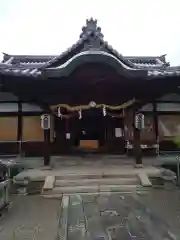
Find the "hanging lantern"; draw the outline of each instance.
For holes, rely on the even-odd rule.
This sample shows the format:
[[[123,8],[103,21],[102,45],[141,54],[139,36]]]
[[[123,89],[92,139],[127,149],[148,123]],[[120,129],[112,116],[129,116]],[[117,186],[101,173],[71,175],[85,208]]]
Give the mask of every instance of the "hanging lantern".
[[[50,115],[46,114],[43,114],[41,117],[41,127],[45,130],[50,129]]]
[[[79,119],[82,119],[82,112],[83,111],[79,110]]]
[[[58,108],[58,112],[57,116],[60,117],[62,117],[61,110],[59,106]]]
[[[103,106],[103,116],[106,116],[106,108],[107,107]]]
[[[143,129],[144,127],[144,114],[139,113],[135,115],[135,127],[138,129]]]

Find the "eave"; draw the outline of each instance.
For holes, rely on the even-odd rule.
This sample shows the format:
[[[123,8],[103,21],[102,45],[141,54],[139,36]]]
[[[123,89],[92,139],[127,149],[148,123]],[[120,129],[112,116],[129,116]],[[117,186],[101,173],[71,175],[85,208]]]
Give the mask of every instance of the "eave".
[[[9,64],[1,63],[0,66],[0,74],[4,75],[17,76],[36,78],[43,78],[45,72],[51,71],[52,73],[52,70],[57,72],[58,71],[63,68],[67,65],[68,61],[71,62],[73,58],[77,58],[78,54],[63,64],[57,67],[51,67],[45,66],[41,64],[22,64],[18,66],[16,66]],[[147,79],[161,78],[168,77],[180,76],[180,67],[176,67],[158,68],[149,67],[143,68],[134,68],[130,67],[122,62],[121,60],[117,59],[119,63],[119,67],[122,71],[123,68],[130,71],[137,72],[146,72]],[[104,60],[101,58],[103,63]],[[111,54],[112,58],[116,58],[112,56]],[[84,57],[83,59],[86,61]],[[79,53],[82,54],[84,53]],[[95,60],[90,60],[93,61]]]
[[[52,67],[43,69],[43,74],[46,78],[59,77],[65,77],[69,75],[77,68],[82,65],[86,63],[101,63],[113,67],[114,69],[118,74],[127,78],[143,78],[147,77],[147,71],[145,70],[137,69],[130,67],[122,62],[122,61],[118,59],[114,56],[108,53],[103,51],[92,50],[90,51],[85,51],[78,54],[74,56],[62,65],[59,66],[54,68]]]
[[[41,72],[40,67],[36,65],[32,65],[28,66],[27,65],[23,66],[24,65],[17,66],[13,66],[15,65],[1,63],[0,66],[0,74],[6,75],[24,77],[22,76],[34,78],[41,77]]]
[[[176,67],[170,67],[163,69],[149,69],[148,72],[148,77],[149,79],[156,78],[174,77],[176,77],[180,76],[180,66]]]

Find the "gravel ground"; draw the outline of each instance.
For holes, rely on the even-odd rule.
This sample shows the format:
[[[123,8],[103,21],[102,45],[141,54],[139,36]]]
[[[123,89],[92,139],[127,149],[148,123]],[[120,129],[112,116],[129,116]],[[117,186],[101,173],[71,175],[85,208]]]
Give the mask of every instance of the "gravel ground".
[[[9,212],[4,214],[0,220],[0,239],[3,240],[54,240],[57,235],[57,227],[58,219],[57,213],[59,212],[60,204],[60,200],[45,199],[39,196],[13,196],[11,200],[13,202],[12,206],[9,210]]]

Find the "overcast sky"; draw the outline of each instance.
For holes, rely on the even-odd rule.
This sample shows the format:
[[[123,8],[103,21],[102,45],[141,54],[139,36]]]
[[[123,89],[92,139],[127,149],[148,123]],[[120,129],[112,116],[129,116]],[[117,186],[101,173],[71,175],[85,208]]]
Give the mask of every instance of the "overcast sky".
[[[78,40],[81,29],[87,18],[93,17],[98,19],[98,24],[101,28],[106,40],[123,55],[157,55],[167,54],[167,58],[171,63],[171,65],[180,65],[180,0],[109,0],[24,0],[0,0],[0,52],[12,54],[59,54]]]

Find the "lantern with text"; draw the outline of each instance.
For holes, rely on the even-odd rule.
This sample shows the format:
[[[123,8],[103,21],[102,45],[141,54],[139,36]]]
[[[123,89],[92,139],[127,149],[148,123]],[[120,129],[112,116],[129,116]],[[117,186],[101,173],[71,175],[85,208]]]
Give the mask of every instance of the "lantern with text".
[[[144,114],[138,113],[140,114],[136,114],[135,117],[135,127],[138,129],[143,129],[144,127]]]
[[[41,127],[45,130],[50,129],[50,115],[46,114],[45,114],[41,116]]]

